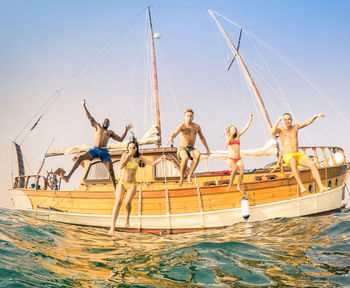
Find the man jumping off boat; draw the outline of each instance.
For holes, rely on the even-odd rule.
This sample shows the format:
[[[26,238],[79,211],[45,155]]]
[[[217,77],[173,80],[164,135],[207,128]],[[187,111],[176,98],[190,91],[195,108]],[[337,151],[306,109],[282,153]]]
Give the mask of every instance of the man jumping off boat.
[[[292,118],[290,113],[284,113],[276,122],[271,129],[271,135],[279,135],[282,146],[284,155],[283,159],[286,164],[291,167],[294,176],[299,186],[300,192],[305,192],[306,190],[301,180],[297,165],[308,167],[311,171],[313,176],[317,183],[321,192],[323,192],[330,189],[327,187],[323,186],[319,172],[314,162],[304,153],[298,151],[298,133],[299,129],[303,128],[309,125],[314,122],[318,118],[323,118],[326,116],[321,113],[317,114],[303,122],[292,125]],[[282,119],[284,123],[283,127],[277,127]]]
[[[107,168],[109,172],[113,182],[114,188],[116,188],[115,177],[112,163],[111,158],[109,152],[107,148],[107,144],[110,138],[112,138],[117,141],[122,142],[125,138],[128,131],[132,128],[131,124],[126,125],[124,133],[120,137],[111,130],[108,130],[110,123],[109,119],[106,118],[102,123],[102,125],[96,122],[89,112],[86,107],[85,100],[82,100],[82,105],[87,116],[92,126],[95,130],[94,137],[94,147],[88,151],[78,157],[71,170],[68,175],[62,175],[66,172],[60,169],[57,170],[61,170],[55,173],[60,175],[63,180],[68,183],[71,177],[74,172],[79,166],[82,161],[87,160],[92,160],[97,157],[99,157],[101,161]]]
[[[176,129],[170,136],[167,143],[172,145],[175,137],[180,133],[180,146],[178,147],[177,156],[181,162],[180,167],[180,179],[178,185],[181,187],[183,184],[185,174],[188,160],[192,160],[191,166],[187,178],[188,183],[192,184],[191,178],[195,170],[198,165],[200,157],[200,151],[194,147],[196,139],[197,133],[206,149],[207,155],[210,155],[210,151],[205,138],[202,132],[200,125],[193,122],[194,116],[194,111],[190,108],[185,110],[184,115],[185,121],[179,125]]]

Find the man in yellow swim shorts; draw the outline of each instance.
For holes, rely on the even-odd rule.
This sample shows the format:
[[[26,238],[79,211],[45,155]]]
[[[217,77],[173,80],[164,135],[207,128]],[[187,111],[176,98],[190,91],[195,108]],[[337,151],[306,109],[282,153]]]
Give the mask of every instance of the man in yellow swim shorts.
[[[300,159],[307,158],[309,157],[304,153],[302,152],[295,152],[293,153],[289,153],[284,155],[283,159],[285,163],[290,167],[289,162],[291,158],[295,159],[297,165],[302,166]]]
[[[290,113],[284,113],[275,123],[271,129],[271,133],[273,136],[278,135],[280,138],[284,154],[284,162],[291,167],[292,172],[297,182],[301,192],[305,192],[306,190],[301,180],[297,165],[306,167],[310,169],[312,173],[313,177],[316,181],[318,185],[321,192],[328,190],[329,188],[323,185],[321,179],[320,175],[316,166],[314,162],[304,153],[298,151],[298,133],[299,129],[303,128],[309,125],[314,122],[318,118],[322,118],[326,116],[321,113],[317,114],[303,122],[292,125],[292,118]],[[278,126],[283,119],[284,126]]]

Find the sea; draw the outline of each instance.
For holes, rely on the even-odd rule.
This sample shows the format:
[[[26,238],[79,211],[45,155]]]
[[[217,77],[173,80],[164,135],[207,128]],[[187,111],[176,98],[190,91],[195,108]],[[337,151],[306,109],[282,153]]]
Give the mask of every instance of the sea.
[[[291,218],[281,218],[258,222],[242,222],[228,228],[174,235],[160,235],[118,232],[113,237],[107,236],[107,229],[72,225],[50,222],[25,216],[18,211],[0,208],[0,287],[174,287],[350,287],[350,209],[344,209],[325,215]]]

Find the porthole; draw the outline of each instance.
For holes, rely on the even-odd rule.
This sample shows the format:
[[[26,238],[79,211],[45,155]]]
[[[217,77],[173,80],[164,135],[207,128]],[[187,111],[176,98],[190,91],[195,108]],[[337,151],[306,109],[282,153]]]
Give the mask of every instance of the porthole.
[[[335,186],[338,186],[338,178],[336,178],[335,181]]]
[[[328,182],[328,187],[332,187],[332,181],[330,179]]]
[[[310,184],[308,187],[308,191],[309,193],[313,193],[313,185]]]
[[[266,180],[272,180],[277,179],[277,176],[273,174],[272,174],[270,176],[269,174],[266,178],[268,179]]]

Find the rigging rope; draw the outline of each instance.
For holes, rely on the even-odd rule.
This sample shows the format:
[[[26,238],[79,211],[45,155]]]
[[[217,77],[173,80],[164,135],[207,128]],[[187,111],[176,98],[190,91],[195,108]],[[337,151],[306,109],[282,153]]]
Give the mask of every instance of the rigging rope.
[[[264,41],[262,40],[253,33],[248,30],[245,29],[245,33],[251,37],[253,39],[259,43],[274,54],[280,59],[284,62],[293,70],[320,95],[330,104],[333,108],[343,119],[350,127],[350,121],[346,117],[344,113],[313,83],[300,71],[293,65],[289,62],[287,58],[280,53],[279,51],[272,47]],[[221,17],[238,28],[242,28],[243,27],[233,21],[222,15],[214,10],[212,12]]]
[[[238,109],[236,110],[239,114],[239,119],[244,119],[242,106],[241,103],[240,99],[238,99],[238,95],[239,95],[238,91],[233,83],[232,77],[227,73],[225,73],[227,78],[228,79],[232,89],[233,89],[235,93],[233,93],[235,100],[234,104],[238,106]],[[210,22],[212,23],[213,30],[214,28],[215,33],[218,43],[222,43],[223,42],[219,40],[222,39],[222,37],[219,37],[218,29],[216,29],[215,24],[214,22]],[[225,54],[223,45],[218,45],[220,46],[223,57],[225,59]]]
[[[88,63],[92,63],[85,73],[87,75],[92,71],[92,67],[95,65],[97,68],[90,78],[90,80],[96,74],[100,67],[106,60],[110,53],[113,47],[118,44],[127,33],[130,29],[135,20],[147,9],[145,8],[135,16],[125,27],[125,32],[121,33],[120,37],[115,40],[117,32],[113,34],[111,38],[101,47],[96,49],[93,54],[89,58],[76,72],[71,75],[60,89],[54,92],[52,96],[46,101],[43,104],[29,121],[25,125],[24,127],[15,138],[14,143],[29,125],[40,113],[42,114],[41,118],[61,95],[64,89],[70,85],[73,80],[90,64]],[[94,58],[98,59],[98,57],[104,57],[98,66],[93,61]],[[31,131],[31,129],[25,136],[21,143],[22,144],[27,137]],[[85,79],[87,76],[83,76]],[[94,61],[97,62],[98,60]]]
[[[290,105],[285,94],[285,93],[282,88],[267,62],[260,52],[257,47],[249,36],[248,34],[247,37],[247,38],[252,46],[253,46],[256,52],[260,58],[270,75],[273,80],[279,91],[279,93],[275,92],[276,96],[277,95],[283,104],[284,101],[284,103],[287,107],[287,111],[291,114],[292,110]],[[267,80],[266,83],[268,83]]]

